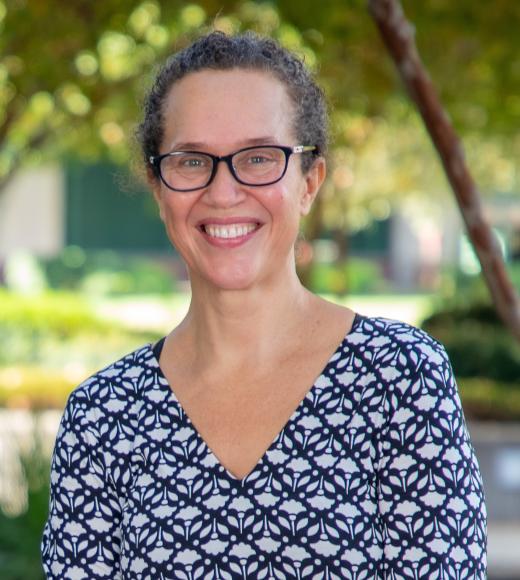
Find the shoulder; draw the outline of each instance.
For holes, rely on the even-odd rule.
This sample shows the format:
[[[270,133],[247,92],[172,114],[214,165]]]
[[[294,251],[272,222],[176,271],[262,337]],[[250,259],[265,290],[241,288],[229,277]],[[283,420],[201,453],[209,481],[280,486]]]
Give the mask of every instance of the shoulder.
[[[461,416],[462,412],[456,382],[446,350],[441,343],[424,331],[404,322],[378,317],[362,317],[355,329],[354,341],[363,347],[363,360],[375,379],[378,386],[376,390],[383,397],[386,417],[393,417],[393,421],[403,422],[404,418],[414,421],[420,415],[431,415],[437,418],[441,416]]]
[[[449,361],[444,347],[440,342],[423,330],[404,322],[381,317],[370,317],[357,315],[354,326],[347,338],[349,343],[361,346],[364,351],[370,351],[373,362],[390,363],[392,366],[414,368],[427,360],[430,365],[443,366]]]
[[[407,323],[380,317],[369,317],[357,315],[352,331],[346,337],[346,348],[343,353],[343,357],[353,356],[356,360],[355,364],[363,376],[371,378],[371,384],[375,386],[374,392],[383,397],[388,405],[395,408],[405,401],[410,402],[414,399],[420,399],[424,395],[453,399],[458,397],[456,383],[448,356],[443,345],[426,332]]]
[[[147,344],[126,355],[90,376],[77,387],[70,395],[69,402],[76,403],[84,403],[91,407],[104,407],[109,411],[116,411],[121,404],[134,402],[142,393],[145,389],[148,381],[152,380],[159,370],[151,345]]]
[[[160,381],[160,369],[149,344],[141,347],[110,364],[81,383],[70,395],[67,402],[61,424],[62,430],[72,429],[79,432],[88,433],[92,445],[96,446],[109,435],[114,425],[122,427],[124,431],[135,432],[137,425],[137,417],[147,395]]]
[[[82,458],[87,455],[98,460],[107,475],[112,474],[112,468],[130,454],[133,442],[140,430],[139,421],[140,410],[149,397],[153,397],[154,386],[160,383],[160,370],[150,345],[146,345],[123,357],[94,374],[77,387],[69,396],[60,425],[56,444],[58,449],[75,449]],[[118,469],[117,476],[112,475],[114,481],[127,478],[125,470]]]

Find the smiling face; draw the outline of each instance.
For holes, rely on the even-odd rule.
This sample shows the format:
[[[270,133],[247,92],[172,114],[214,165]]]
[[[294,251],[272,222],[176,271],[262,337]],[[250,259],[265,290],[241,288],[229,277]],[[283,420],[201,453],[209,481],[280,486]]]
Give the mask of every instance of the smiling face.
[[[187,264],[193,287],[202,282],[221,289],[240,290],[267,282],[274,277],[294,272],[294,246],[301,216],[307,213],[324,177],[324,161],[320,158],[306,175],[302,175],[300,155],[292,155],[283,180],[271,185],[256,187],[240,184],[231,175],[225,163],[220,163],[213,182],[203,189],[183,193],[172,191],[159,181],[152,181],[152,187],[169,237]],[[188,74],[172,87],[164,107],[164,136],[160,153],[178,150],[200,151],[222,156],[252,145],[310,145],[297,143],[291,129],[292,105],[283,84],[268,73],[239,69],[219,71],[207,70]]]

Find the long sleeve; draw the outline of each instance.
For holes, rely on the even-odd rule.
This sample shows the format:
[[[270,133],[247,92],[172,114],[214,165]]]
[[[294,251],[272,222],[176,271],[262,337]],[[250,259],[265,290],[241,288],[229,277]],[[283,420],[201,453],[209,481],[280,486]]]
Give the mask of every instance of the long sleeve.
[[[51,493],[49,515],[44,531],[42,546],[43,566],[48,579],[113,579],[121,577],[119,570],[121,508],[100,445],[100,428],[103,424],[103,414],[98,410],[89,408],[88,397],[73,394],[70,398],[61,421],[53,456],[51,474]]]
[[[381,443],[378,471],[379,509],[383,529],[384,555],[380,571],[382,578],[481,579],[486,578],[486,513],[480,472],[468,434],[450,363],[443,347],[428,337],[428,342],[415,346],[402,345],[402,352],[395,357],[394,372],[403,373],[401,381],[393,383],[387,397],[387,404],[390,414]]]

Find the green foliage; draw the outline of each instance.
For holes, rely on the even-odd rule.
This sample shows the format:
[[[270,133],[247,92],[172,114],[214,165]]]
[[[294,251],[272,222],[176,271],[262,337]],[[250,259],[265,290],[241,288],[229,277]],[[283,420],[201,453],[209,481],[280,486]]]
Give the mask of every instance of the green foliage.
[[[40,163],[43,159],[61,159],[64,151],[89,159],[105,157],[126,164],[133,156],[132,133],[139,116],[138,103],[155,64],[205,30],[216,28],[230,32],[252,29],[279,39],[283,44],[299,52],[317,72],[335,109],[332,121],[335,144],[330,160],[342,170],[332,173],[331,188],[336,195],[327,196],[328,211],[323,214],[328,226],[356,227],[381,214],[396,197],[424,191],[434,198],[447,187],[420,121],[405,96],[391,62],[366,9],[366,2],[329,0],[321,7],[311,0],[266,2],[235,0],[201,0],[194,2],[139,0],[80,3],[51,0],[44,2],[17,2],[0,0],[0,186],[24,162]],[[518,174],[514,170],[520,149],[517,127],[520,119],[518,62],[512,56],[518,40],[515,24],[520,18],[520,3],[504,0],[492,3],[448,2],[414,2],[407,0],[402,3],[414,25],[421,54],[457,128],[466,140],[468,156],[482,190],[514,192],[518,185]]]
[[[84,380],[93,372],[145,343],[157,340],[161,333],[129,329],[118,323],[96,315],[94,307],[81,295],[64,292],[50,292],[37,296],[21,296],[0,289],[0,393],[0,406],[40,409],[49,408],[62,408],[67,397],[75,386]]]
[[[51,369],[40,366],[17,365],[8,367],[0,367],[0,407],[32,409],[32,410],[63,409],[69,395],[76,386],[87,377],[87,370],[82,375],[77,372],[74,376],[70,373],[64,374],[63,370]]]
[[[20,484],[20,493],[26,495],[26,506],[22,513],[15,515],[8,515],[0,508],[0,575],[3,580],[39,580],[45,578],[41,564],[40,551],[41,536],[48,511],[49,485],[48,475],[49,469],[49,460],[38,443],[39,439],[35,433],[31,448],[20,455],[20,462],[22,470],[22,480]]]
[[[128,162],[132,152],[131,142],[139,107],[138,103],[155,64],[202,32],[213,27],[232,31],[241,28],[253,28],[276,37],[296,49],[301,48],[308,60],[315,58],[295,28],[281,21],[275,7],[268,4],[205,0],[199,3],[187,3],[178,1],[130,0],[124,3],[114,0],[84,4],[72,2],[65,6],[58,0],[42,2],[5,2],[0,0],[0,151],[0,183],[24,161],[40,162],[43,155],[55,158],[67,150],[88,158],[107,156],[115,162]]]
[[[51,288],[84,292],[90,295],[116,295],[153,293],[154,294],[170,294],[175,291],[175,280],[173,274],[165,265],[151,260],[109,251],[92,251],[86,252],[75,245],[64,249],[61,254],[52,259],[42,260],[43,271]]]
[[[47,368],[63,369],[74,367],[75,354],[81,353],[81,369],[74,376],[108,363],[112,357],[116,358],[140,344],[158,338],[155,333],[131,331],[115,323],[100,319],[95,313],[91,305],[82,297],[64,292],[49,292],[38,297],[19,296],[0,289],[0,342],[3,346],[0,350],[0,365],[41,365]]]
[[[422,327],[433,336],[442,342],[446,348],[451,360],[456,377],[481,377],[518,384],[520,389],[520,345],[505,329],[492,306],[488,303],[467,301],[453,304],[438,310],[423,322]]]
[[[342,295],[355,293],[364,294],[369,293],[384,292],[388,290],[388,284],[385,280],[378,265],[374,261],[357,258],[351,258],[347,261],[339,264],[333,263],[316,263],[312,265],[309,280],[310,287],[313,291],[318,293]]]
[[[515,263],[509,264],[508,271],[509,276],[512,284],[515,289],[520,293],[520,255],[519,258]]]
[[[37,297],[19,295],[0,289],[0,327],[5,328],[10,328],[38,333],[44,332],[58,335],[64,338],[68,338],[86,329],[102,332],[107,329],[107,325],[96,317],[88,303],[82,298],[71,293],[63,292],[49,292]]]
[[[466,418],[484,421],[520,421],[520,382],[504,383],[478,377],[476,378],[458,378],[458,385]]]

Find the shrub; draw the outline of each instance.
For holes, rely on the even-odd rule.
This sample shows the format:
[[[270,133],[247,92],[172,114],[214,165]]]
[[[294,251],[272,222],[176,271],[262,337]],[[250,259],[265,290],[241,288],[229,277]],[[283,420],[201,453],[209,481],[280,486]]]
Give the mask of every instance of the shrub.
[[[377,263],[373,261],[359,258],[351,258],[347,261],[342,263],[316,263],[312,265],[310,275],[310,286],[313,291],[326,294],[330,293],[340,295],[346,294],[383,292],[388,290],[388,282],[385,280]]]
[[[465,414],[468,419],[479,420],[484,421],[488,420],[497,421],[520,421],[520,389],[516,383],[501,383],[485,378],[459,378],[458,385]]]
[[[97,368],[140,345],[158,338],[156,333],[132,331],[116,323],[103,320],[97,317],[89,303],[82,297],[63,292],[49,292],[37,297],[20,296],[0,290],[0,365],[41,365],[62,370],[74,361],[74,354],[81,353],[80,361],[88,369]]]
[[[455,374],[464,377],[485,377],[499,381],[510,382],[517,385],[520,390],[520,344],[508,333],[491,305],[479,301],[471,303],[456,303],[439,310],[423,322],[422,327],[433,336],[443,343],[450,357]]]
[[[75,387],[87,377],[89,373],[85,370],[82,374],[78,373],[75,377],[62,371],[39,367],[18,366],[0,368],[0,407],[38,409],[48,409],[52,408],[63,409],[68,396]]]
[[[54,289],[64,289],[104,295],[147,294],[151,293],[156,294],[175,292],[176,283],[171,267],[172,258],[169,258],[169,265],[165,266],[161,262],[132,255],[127,255],[107,250],[87,251],[75,246],[69,246],[58,256],[51,259],[41,260],[41,265],[49,286]]]

